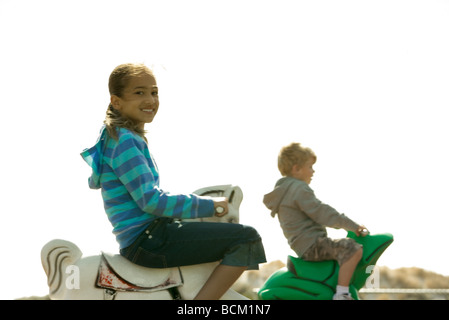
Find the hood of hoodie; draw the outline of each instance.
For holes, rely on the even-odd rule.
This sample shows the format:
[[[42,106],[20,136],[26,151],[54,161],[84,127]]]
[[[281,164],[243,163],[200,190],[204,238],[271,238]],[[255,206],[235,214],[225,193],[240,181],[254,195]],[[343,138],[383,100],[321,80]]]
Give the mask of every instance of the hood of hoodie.
[[[101,130],[100,135],[96,143],[93,147],[86,149],[81,153],[81,156],[92,169],[92,173],[88,180],[89,186],[92,189],[98,189],[101,187],[100,183],[100,179],[103,157],[107,141],[107,131],[104,125]]]
[[[274,217],[278,213],[280,205],[282,202],[289,188],[297,179],[290,177],[284,177],[279,179],[276,184],[274,190],[269,193],[264,195],[263,202],[267,208],[271,210],[271,216]]]

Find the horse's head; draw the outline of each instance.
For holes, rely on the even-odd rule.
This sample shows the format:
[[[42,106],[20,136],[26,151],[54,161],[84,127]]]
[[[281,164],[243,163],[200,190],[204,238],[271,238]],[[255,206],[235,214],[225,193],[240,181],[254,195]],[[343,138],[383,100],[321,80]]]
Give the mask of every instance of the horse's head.
[[[239,223],[239,208],[241,203],[243,199],[243,193],[239,186],[225,185],[219,185],[217,186],[212,186],[199,189],[194,192],[196,194],[201,196],[220,197],[224,197],[228,198],[228,213],[222,217],[218,217],[216,216],[207,218],[193,219],[194,221],[213,222],[218,222]]]
[[[47,243],[41,250],[41,259],[42,265],[47,276],[47,282],[50,290],[49,295],[51,299],[62,299],[67,292],[67,266],[75,265],[82,255],[81,250],[73,243],[69,241],[57,239],[54,239]]]

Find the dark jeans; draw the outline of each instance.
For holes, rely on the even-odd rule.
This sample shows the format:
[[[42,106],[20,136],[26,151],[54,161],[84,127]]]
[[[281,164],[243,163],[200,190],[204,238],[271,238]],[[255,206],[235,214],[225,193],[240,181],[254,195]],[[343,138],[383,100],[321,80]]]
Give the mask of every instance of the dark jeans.
[[[240,224],[199,222],[181,222],[166,218],[158,218],[150,224],[148,228],[144,231],[132,245],[127,248],[120,250],[121,255],[139,265],[154,268],[164,268],[197,264],[218,261],[222,260],[222,264],[236,266],[247,266],[251,269],[257,269],[257,264],[266,262],[265,255],[260,236],[254,228]]]

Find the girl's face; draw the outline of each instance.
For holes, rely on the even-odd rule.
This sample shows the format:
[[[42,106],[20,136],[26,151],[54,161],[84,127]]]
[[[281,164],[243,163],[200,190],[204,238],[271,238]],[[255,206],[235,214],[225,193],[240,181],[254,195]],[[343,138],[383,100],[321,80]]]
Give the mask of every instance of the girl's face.
[[[297,164],[293,166],[291,175],[295,178],[303,181],[310,185],[312,178],[312,177],[315,171],[314,171],[313,167],[314,163],[314,159],[310,159],[306,161],[306,163],[301,167],[300,168]]]
[[[151,123],[153,120],[158,110],[159,105],[158,92],[158,88],[154,76],[147,74],[140,74],[142,75],[135,76],[130,79],[127,86],[124,90],[121,97],[114,95],[111,96],[111,103],[115,109],[119,111],[123,116],[132,120],[143,130],[145,123]]]

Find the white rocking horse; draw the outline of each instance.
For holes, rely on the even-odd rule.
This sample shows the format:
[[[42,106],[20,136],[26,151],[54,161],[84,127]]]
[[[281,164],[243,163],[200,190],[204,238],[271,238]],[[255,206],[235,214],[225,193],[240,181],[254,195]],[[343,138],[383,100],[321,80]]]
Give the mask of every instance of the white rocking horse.
[[[189,300],[195,297],[220,261],[202,264],[163,269],[143,267],[135,264],[118,254],[102,253],[96,256],[82,257],[82,252],[76,245],[68,241],[56,239],[49,242],[42,248],[41,253],[42,264],[48,279],[49,293],[50,299],[61,300],[104,300],[156,300],[179,299]],[[229,198],[229,213],[222,217],[203,218],[198,220],[205,222],[222,222],[239,223],[239,207],[243,197],[242,190],[237,186],[221,185],[199,189],[193,193],[205,196],[223,196]],[[247,299],[230,288],[221,299],[228,300]],[[199,221],[196,219],[189,219],[189,221]]]

